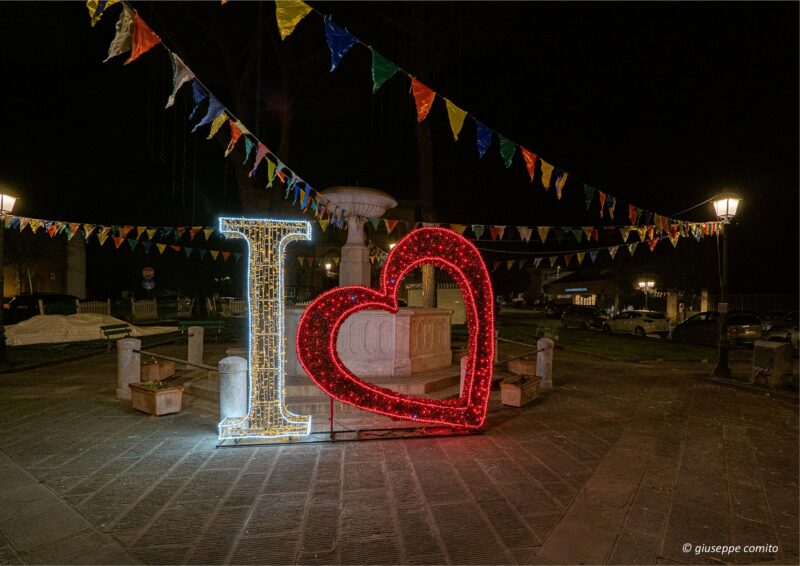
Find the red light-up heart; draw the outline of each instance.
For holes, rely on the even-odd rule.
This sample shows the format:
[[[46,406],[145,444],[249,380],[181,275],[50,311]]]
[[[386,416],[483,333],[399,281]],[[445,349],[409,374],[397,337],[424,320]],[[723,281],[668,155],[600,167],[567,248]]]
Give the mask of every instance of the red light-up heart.
[[[404,419],[475,428],[484,423],[490,391],[494,350],[494,329],[493,296],[489,276],[479,252],[470,242],[453,231],[440,228],[422,228],[411,232],[399,242],[390,253],[383,268],[380,291],[360,286],[340,287],[324,293],[312,302],[300,320],[297,335],[297,353],[301,364],[313,381],[333,398],[365,410]],[[448,271],[456,281],[463,295],[468,327],[468,361],[462,394],[459,399],[439,400],[402,394],[364,381],[352,374],[341,361],[336,350],[337,335],[344,320],[353,313],[368,309],[380,309],[396,313],[398,308],[396,294],[404,274],[422,264],[433,264]]]

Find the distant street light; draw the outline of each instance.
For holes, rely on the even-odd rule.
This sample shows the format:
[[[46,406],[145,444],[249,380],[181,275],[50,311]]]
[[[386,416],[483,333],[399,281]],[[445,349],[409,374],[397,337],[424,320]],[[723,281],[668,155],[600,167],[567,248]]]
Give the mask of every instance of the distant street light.
[[[727,320],[728,306],[726,299],[728,284],[728,246],[727,233],[731,221],[737,213],[740,199],[732,195],[726,194],[714,200],[713,204],[718,220],[723,223],[722,236],[722,262],[720,280],[721,299],[717,308],[720,313],[719,333],[718,342],[719,349],[718,362],[712,374],[717,377],[730,378],[730,372],[728,361],[728,349]]]
[[[644,295],[644,306],[645,310],[648,310],[648,295],[653,289],[655,285],[655,282],[651,280],[642,280],[638,282],[638,286],[642,291]]]
[[[330,271],[332,267],[332,264],[330,262],[326,262],[325,265],[325,267],[326,271]]]
[[[12,196],[0,193],[0,298],[4,301],[4,238],[6,215],[12,213],[17,198]],[[0,310],[0,366],[8,366],[5,331],[3,318],[5,309]]]

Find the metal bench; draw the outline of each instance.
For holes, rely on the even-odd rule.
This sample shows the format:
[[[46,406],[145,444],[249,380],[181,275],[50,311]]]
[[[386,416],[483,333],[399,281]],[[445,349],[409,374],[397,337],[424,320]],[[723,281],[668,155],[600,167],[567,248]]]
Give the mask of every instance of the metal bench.
[[[217,342],[225,333],[228,327],[226,319],[217,319],[215,320],[180,320],[178,323],[181,337],[186,336],[189,328],[195,326],[204,328],[204,333],[213,334]]]
[[[114,324],[112,325],[103,325],[99,328],[104,335],[108,342],[108,347],[106,348],[110,350],[112,341],[130,336],[131,330],[130,326],[127,324]]]

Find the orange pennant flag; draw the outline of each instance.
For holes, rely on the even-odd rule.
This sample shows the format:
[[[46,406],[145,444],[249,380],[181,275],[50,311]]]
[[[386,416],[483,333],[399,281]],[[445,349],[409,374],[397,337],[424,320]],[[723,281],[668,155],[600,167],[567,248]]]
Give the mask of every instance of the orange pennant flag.
[[[554,167],[548,163],[543,160],[540,160],[542,176],[541,180],[544,187],[547,191],[550,187],[551,177]]]
[[[222,254],[223,259],[226,263],[227,262],[230,256],[230,252],[224,251],[220,253]]]
[[[160,38],[151,30],[143,20],[138,13],[135,13],[134,26],[133,24],[132,50],[129,59],[124,63],[127,64],[133,61],[156,45],[161,42]]]
[[[534,168],[537,157],[538,156],[520,145],[521,151],[532,183],[534,179]]]
[[[229,123],[231,132],[231,138],[224,154],[225,158],[232,152],[238,140],[241,136],[243,132],[240,127],[240,123],[229,119]]]
[[[427,116],[430,110],[435,97],[435,92],[416,79],[412,77],[411,90],[415,100],[418,118],[418,122],[422,122]]]
[[[456,224],[451,224],[449,227],[460,235],[463,235],[467,227],[466,225]]]
[[[119,249],[120,245],[126,240],[122,237],[114,237],[113,240],[116,248]]]

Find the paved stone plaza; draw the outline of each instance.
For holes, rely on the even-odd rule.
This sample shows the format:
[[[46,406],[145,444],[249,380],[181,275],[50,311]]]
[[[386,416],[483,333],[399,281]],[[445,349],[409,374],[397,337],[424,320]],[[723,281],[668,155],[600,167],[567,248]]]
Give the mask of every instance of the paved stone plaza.
[[[478,436],[215,449],[215,418],[202,404],[186,407],[180,414],[152,419],[115,400],[115,353],[44,369],[0,376],[0,563],[180,564],[186,563],[287,564],[559,564],[798,563],[798,400],[704,380],[710,364],[613,362],[558,349],[554,369],[555,390],[523,409],[503,408],[494,394],[487,431]],[[695,551],[701,545],[773,545],[724,555],[717,549]]]

